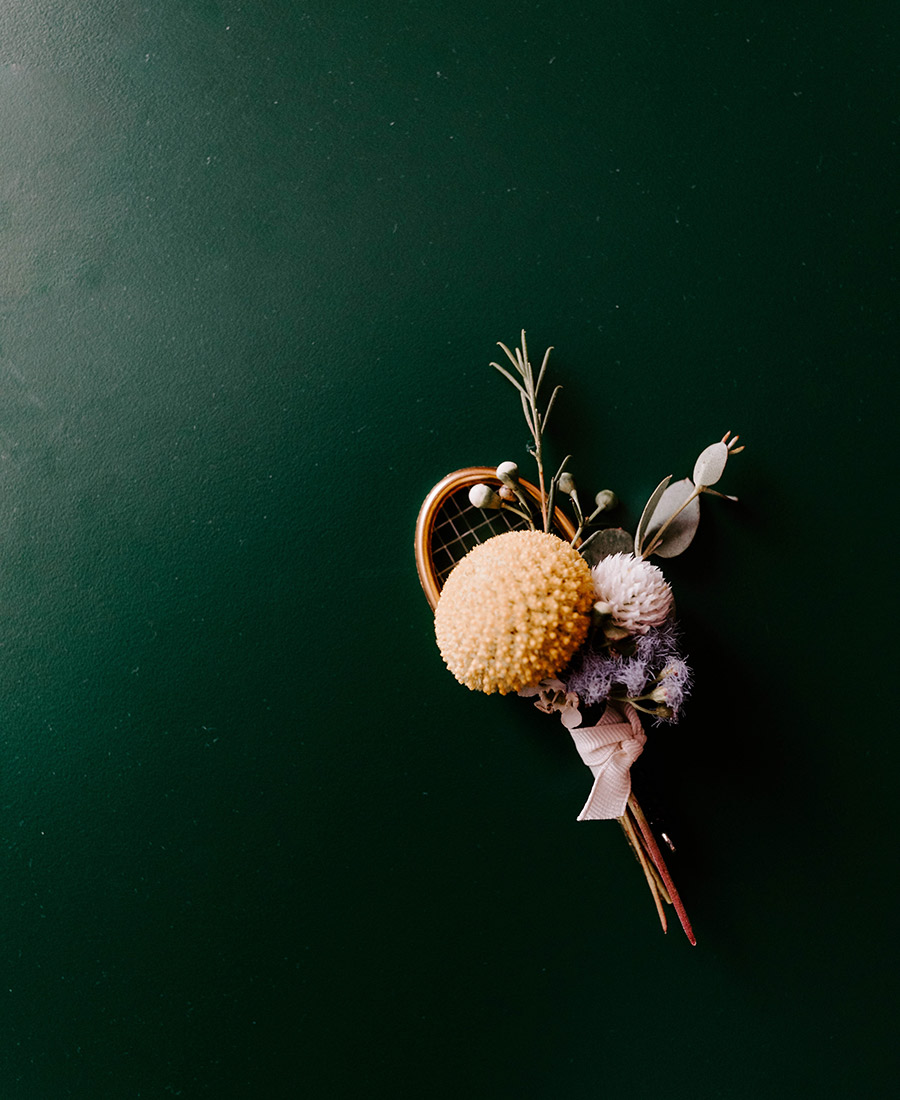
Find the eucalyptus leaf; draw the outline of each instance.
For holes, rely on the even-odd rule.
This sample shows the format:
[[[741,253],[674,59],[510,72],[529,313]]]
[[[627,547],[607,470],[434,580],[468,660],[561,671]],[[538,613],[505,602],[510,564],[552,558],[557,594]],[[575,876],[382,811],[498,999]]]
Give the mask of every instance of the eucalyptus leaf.
[[[681,554],[690,544],[694,537],[699,523],[700,509],[699,497],[696,497],[679,512],[693,492],[695,487],[690,479],[686,478],[671,485],[665,490],[647,527],[646,545],[651,546],[656,535],[667,521],[671,520],[663,535],[663,541],[652,553],[663,558],[670,558]]]
[[[645,505],[635,536],[633,547],[633,551],[636,557],[641,556],[645,530],[662,496],[669,484],[673,475],[669,475],[659,484]]]
[[[592,568],[602,559],[616,553],[632,554],[633,550],[633,540],[631,535],[622,528],[610,528],[597,531],[593,534],[578,548],[580,553],[587,563]]]
[[[693,473],[693,480],[696,485],[703,486],[711,486],[718,482],[725,468],[729,454],[728,448],[724,442],[717,442],[705,448],[696,461]]]

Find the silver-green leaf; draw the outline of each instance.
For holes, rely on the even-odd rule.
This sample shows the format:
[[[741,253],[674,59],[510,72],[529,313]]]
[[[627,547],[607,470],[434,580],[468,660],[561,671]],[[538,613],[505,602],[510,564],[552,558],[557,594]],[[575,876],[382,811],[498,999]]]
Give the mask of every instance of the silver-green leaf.
[[[719,481],[725,468],[729,454],[728,448],[724,442],[717,442],[705,448],[696,461],[693,473],[693,482],[699,486],[710,486]]]
[[[595,532],[578,548],[580,553],[587,563],[592,568],[602,559],[616,553],[623,553],[630,554],[633,550],[633,540],[631,535],[622,528],[610,528]]]
[[[647,526],[646,546],[651,546],[656,534],[669,519],[674,516],[664,532],[662,542],[652,553],[663,558],[670,558],[681,554],[690,544],[694,537],[699,523],[700,509],[699,497],[695,497],[683,510],[679,511],[694,491],[694,486],[690,479],[685,478],[667,487]]]
[[[673,475],[668,475],[657,487],[645,505],[634,539],[634,553],[636,557],[640,557],[642,553],[642,547],[645,541],[644,536],[647,526],[662,496],[669,484]]]

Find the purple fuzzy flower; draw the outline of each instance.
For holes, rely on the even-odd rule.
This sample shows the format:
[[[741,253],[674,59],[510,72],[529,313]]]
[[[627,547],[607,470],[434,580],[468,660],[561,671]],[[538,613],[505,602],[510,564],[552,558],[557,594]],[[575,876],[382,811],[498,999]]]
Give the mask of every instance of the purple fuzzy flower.
[[[676,721],[681,706],[688,692],[691,681],[691,672],[684,660],[677,659],[669,662],[658,675],[656,687],[649,693],[652,700],[663,704],[671,710],[672,714],[668,721]]]
[[[596,650],[587,645],[571,664],[565,679],[567,692],[576,694],[585,707],[604,701],[611,693],[622,694],[635,701],[644,700],[665,709],[658,717],[665,721],[675,721],[690,687],[691,673],[679,650],[677,625],[670,619],[635,639],[634,654],[622,656],[605,648]]]
[[[620,667],[615,678],[616,682],[622,684],[630,696],[637,696],[642,693],[648,681],[649,672],[648,661],[638,655],[620,661]]]

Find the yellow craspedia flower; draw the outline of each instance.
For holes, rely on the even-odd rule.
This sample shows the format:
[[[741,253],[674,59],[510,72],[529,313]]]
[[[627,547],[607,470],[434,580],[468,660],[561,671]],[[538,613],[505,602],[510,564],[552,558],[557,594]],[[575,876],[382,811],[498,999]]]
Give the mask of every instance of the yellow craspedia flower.
[[[492,537],[468,553],[453,570],[443,588],[435,613],[436,638],[443,658],[453,675],[470,689],[504,694],[531,686],[562,671],[585,639],[590,620],[589,612],[595,597],[590,569],[575,549],[554,535],[531,531],[515,531]]]

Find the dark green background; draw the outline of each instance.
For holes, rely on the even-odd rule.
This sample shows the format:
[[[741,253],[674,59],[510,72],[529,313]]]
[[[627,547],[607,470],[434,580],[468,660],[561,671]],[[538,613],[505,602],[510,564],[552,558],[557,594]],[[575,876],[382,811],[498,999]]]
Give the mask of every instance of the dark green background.
[[[276,2],[7,0],[0,10],[0,872],[0,1096],[33,1098],[234,1097],[833,1097],[890,1095],[896,1040],[896,511],[890,489],[896,454],[893,292],[896,11],[894,3],[735,2]],[[450,468],[527,457],[515,396],[486,364],[524,325],[565,386],[550,444],[553,459],[571,450],[583,489],[616,488],[628,525],[660,476],[689,474],[697,450],[732,428],[748,443],[723,485],[742,502],[707,501],[696,547],[669,567],[697,675],[696,694],[681,727],[656,734],[643,762],[663,788],[679,877],[700,943],[660,934],[642,879],[614,824],[576,824],[590,781],[560,727],[517,700],[471,696],[442,669],[412,562],[412,528],[421,497]]]

